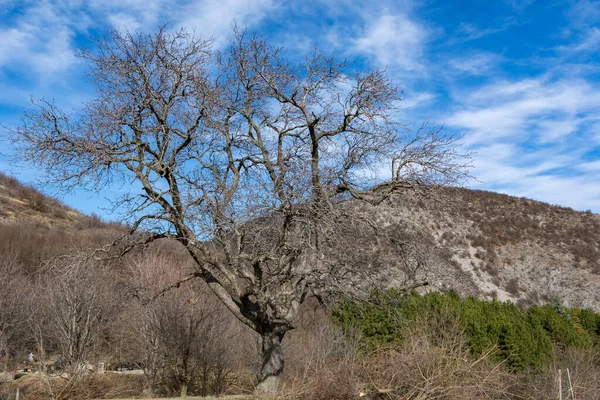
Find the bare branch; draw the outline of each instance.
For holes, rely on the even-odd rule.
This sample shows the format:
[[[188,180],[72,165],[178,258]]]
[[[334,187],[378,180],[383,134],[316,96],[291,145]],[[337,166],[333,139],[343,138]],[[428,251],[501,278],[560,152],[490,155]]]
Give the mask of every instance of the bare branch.
[[[283,366],[282,339],[285,332],[294,328],[299,305],[312,295],[323,296],[339,293],[339,288],[363,290],[375,283],[379,272],[392,267],[401,271],[405,279],[399,283],[408,290],[424,284],[425,263],[392,238],[399,224],[387,226],[376,220],[376,207],[398,190],[417,190],[423,185],[456,185],[467,176],[469,154],[458,152],[460,138],[425,124],[415,131],[397,121],[401,92],[383,69],[351,74],[343,61],[322,54],[317,48],[296,64],[262,38],[235,28],[233,42],[225,52],[213,52],[210,40],[200,40],[184,31],[170,32],[163,28],[154,34],[113,33],[97,42],[97,50],[80,52],[81,57],[91,64],[90,74],[96,85],[97,97],[69,115],[52,102],[41,100],[24,117],[23,124],[9,133],[22,158],[45,169],[50,182],[68,190],[79,185],[100,190],[113,183],[135,183],[142,190],[116,199],[115,206],[123,211],[131,225],[130,233],[96,254],[117,258],[159,239],[177,240],[196,265],[193,272],[166,290],[194,278],[202,279],[236,317],[261,335],[265,357],[259,378],[264,388],[279,377]]]

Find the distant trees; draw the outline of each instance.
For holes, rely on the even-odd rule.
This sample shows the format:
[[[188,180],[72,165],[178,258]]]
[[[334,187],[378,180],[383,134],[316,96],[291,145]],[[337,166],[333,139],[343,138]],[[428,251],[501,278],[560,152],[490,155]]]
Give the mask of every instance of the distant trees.
[[[51,102],[41,101],[25,115],[23,125],[9,132],[21,158],[44,168],[51,182],[67,189],[83,185],[100,190],[112,182],[136,182],[140,190],[116,199],[116,207],[127,210],[133,218],[130,241],[121,243],[122,254],[139,244],[167,237],[181,243],[195,264],[195,271],[181,280],[202,279],[237,318],[262,336],[262,366],[258,374],[259,390],[276,391],[284,365],[281,344],[286,332],[294,328],[299,306],[310,296],[322,297],[341,289],[350,290],[357,281],[347,279],[357,274],[373,275],[377,269],[394,262],[403,246],[388,236],[382,223],[371,218],[362,206],[345,200],[354,199],[368,205],[378,205],[394,192],[424,184],[454,184],[465,177],[466,155],[459,152],[455,137],[425,126],[411,131],[398,121],[400,92],[383,70],[357,71],[315,49],[297,62],[287,61],[282,50],[273,47],[260,37],[236,30],[229,48],[223,52],[214,51],[209,40],[198,39],[183,31],[171,32],[161,28],[156,34],[113,33],[98,41],[96,49],[80,53],[89,62],[97,96],[71,116]],[[423,283],[411,272],[405,281],[408,287]]]
[[[550,304],[523,308],[509,302],[488,301],[461,297],[455,292],[444,293],[434,292],[423,295],[415,293],[405,296],[392,290],[376,292],[374,302],[363,302],[350,299],[340,304],[333,312],[334,319],[340,326],[359,330],[362,334],[362,340],[369,345],[394,345],[402,342],[406,326],[419,320],[427,324],[432,332],[443,331],[450,325],[455,324],[468,340],[470,350],[476,357],[493,348],[490,358],[505,365],[509,370],[514,371],[539,368],[553,356],[553,347],[562,349],[573,348],[591,348],[599,343],[600,335],[600,314],[588,309],[570,309]],[[443,340],[444,337],[434,337],[430,340]]]

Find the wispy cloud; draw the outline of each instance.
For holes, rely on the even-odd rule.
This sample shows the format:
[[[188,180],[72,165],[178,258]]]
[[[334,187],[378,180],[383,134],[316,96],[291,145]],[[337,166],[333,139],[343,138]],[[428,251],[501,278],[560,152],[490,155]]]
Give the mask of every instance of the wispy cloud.
[[[514,82],[500,82],[488,85],[456,98],[462,105],[459,110],[448,117],[446,124],[470,130],[469,141],[473,143],[489,142],[508,137],[518,136],[530,140],[544,141],[557,140],[575,131],[581,123],[596,119],[595,112],[600,105],[600,92],[597,86],[584,81],[570,81],[546,82],[542,79],[534,79]]]
[[[456,101],[461,103],[461,108],[448,117],[447,123],[451,128],[468,131],[466,146],[477,151],[474,161],[477,178],[483,183],[474,185],[512,194],[569,206],[579,209],[600,207],[600,193],[596,185],[596,162],[584,162],[587,156],[594,153],[597,144],[590,143],[583,132],[600,122],[600,118],[595,112],[600,106],[600,92],[597,85],[582,80],[574,81],[569,80],[549,81],[541,76],[540,78],[514,81],[501,81],[481,87],[456,97]]]
[[[457,30],[455,39],[462,41],[468,41],[482,38],[486,36],[491,35],[505,31],[517,23],[516,19],[513,16],[499,25],[494,27],[487,27],[483,28],[476,24],[467,22],[463,22],[459,25]]]
[[[600,46],[600,31],[596,26],[586,30],[581,34],[581,40],[566,45],[556,46],[558,51],[576,52],[591,51],[596,51]]]
[[[592,209],[600,209],[600,194],[595,183],[597,174],[600,169],[599,163],[590,163],[577,165],[580,159],[578,154],[561,154],[559,150],[554,149],[526,154],[522,146],[518,144],[493,144],[481,147],[475,156],[474,163],[480,183],[476,183],[472,187],[481,188],[566,206],[581,210]],[[552,172],[562,170],[571,165],[575,166],[580,169],[579,173],[573,174],[557,174]]]
[[[600,19],[600,3],[596,0],[579,0],[571,2],[571,5],[566,12],[567,17],[571,23],[570,29],[586,29],[589,25],[597,23]]]
[[[401,13],[390,15],[382,15],[367,22],[361,34],[353,40],[352,52],[373,57],[379,65],[399,67],[405,70],[412,71],[420,68],[422,64],[423,49],[428,36],[427,30],[417,22],[406,15]]]
[[[226,44],[226,36],[230,32],[233,22],[252,28],[276,8],[276,4],[274,0],[205,0],[200,2],[192,2],[183,7],[180,11],[177,24],[196,31],[197,34],[204,37],[213,36],[217,38],[217,46]]]
[[[145,1],[137,0],[104,0],[106,1],[89,2],[89,13],[96,17],[95,23],[99,25],[107,24],[112,28],[119,30],[128,30],[133,32],[156,27],[160,22],[161,16],[168,16],[170,12],[171,4],[160,0],[149,0]]]
[[[448,65],[452,68],[454,73],[456,72],[471,75],[483,75],[489,73],[490,70],[502,60],[502,57],[494,53],[484,52],[473,52],[473,53],[454,58],[452,58],[448,61]]]
[[[30,8],[17,18],[14,24],[0,27],[0,67],[19,69],[25,67],[33,69],[36,74],[50,75],[61,72],[69,68],[76,60],[73,50],[73,38],[75,33],[69,25],[68,19],[57,13],[58,9],[48,1],[42,1]]]
[[[600,172],[600,160],[596,160],[596,161],[589,162],[585,162],[578,165],[578,168],[584,171],[596,172]]]

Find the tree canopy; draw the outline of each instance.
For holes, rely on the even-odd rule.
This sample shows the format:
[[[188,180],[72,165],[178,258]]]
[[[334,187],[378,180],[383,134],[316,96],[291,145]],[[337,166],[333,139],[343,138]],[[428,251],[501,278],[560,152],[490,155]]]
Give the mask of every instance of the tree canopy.
[[[405,244],[391,239],[381,223],[364,214],[352,199],[374,207],[398,190],[425,185],[456,184],[467,176],[468,154],[461,153],[457,137],[426,125],[411,130],[399,121],[402,93],[383,70],[359,71],[315,49],[296,61],[285,57],[282,49],[275,48],[261,37],[235,29],[229,47],[222,51],[213,50],[211,40],[199,39],[183,30],[173,32],[164,28],[151,35],[113,32],[97,41],[95,49],[82,51],[80,56],[88,62],[97,95],[78,110],[66,113],[56,103],[42,100],[26,113],[22,125],[9,132],[22,160],[36,164],[45,170],[49,182],[67,190],[82,186],[102,190],[113,183],[135,182],[142,190],[114,199],[115,205],[133,218],[130,241],[120,247],[124,252],[137,244],[168,237],[181,243],[197,265],[187,279],[202,278],[230,311],[262,337],[263,361],[258,378],[263,389],[272,391],[283,368],[281,339],[293,327],[299,306],[309,296],[322,296],[343,286],[341,279],[360,266],[364,272],[396,262],[396,256],[406,250]],[[377,250],[384,240],[393,251],[382,257]],[[407,274],[407,285],[416,284],[413,274]]]

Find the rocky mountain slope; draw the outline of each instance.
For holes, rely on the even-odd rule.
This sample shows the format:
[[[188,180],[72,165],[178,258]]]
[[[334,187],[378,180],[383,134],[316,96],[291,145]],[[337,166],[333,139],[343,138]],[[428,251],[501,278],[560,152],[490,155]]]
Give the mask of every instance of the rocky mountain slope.
[[[530,304],[546,303],[558,301],[568,306],[600,309],[600,219],[600,215],[589,212],[581,212],[524,198],[518,198],[491,192],[449,188],[430,188],[419,191],[409,191],[395,196],[383,206],[382,217],[406,220],[406,229],[428,246],[436,256],[430,264],[428,275],[431,286],[439,289],[453,288],[464,294]]]

